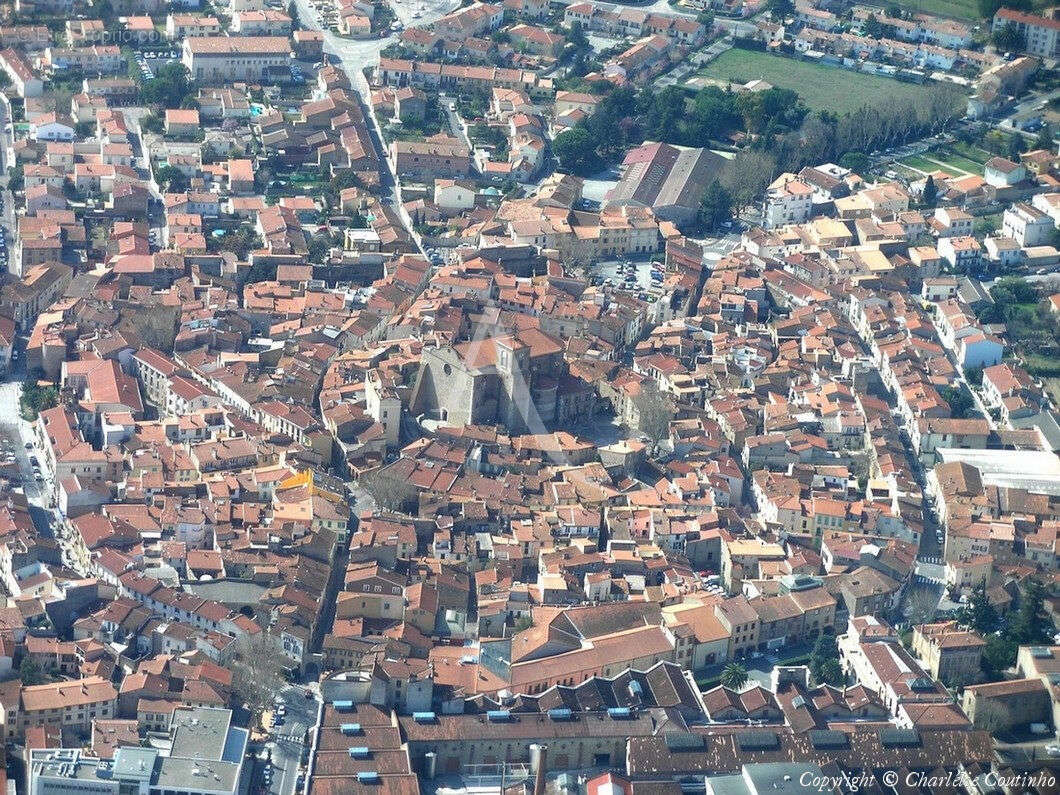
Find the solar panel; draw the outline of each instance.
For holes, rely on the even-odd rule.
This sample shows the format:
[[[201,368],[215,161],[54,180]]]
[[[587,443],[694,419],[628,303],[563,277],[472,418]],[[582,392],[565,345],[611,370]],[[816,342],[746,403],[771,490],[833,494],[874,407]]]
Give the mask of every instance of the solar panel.
[[[737,739],[740,750],[744,751],[765,750],[774,750],[780,747],[779,737],[775,732],[767,731],[752,731],[739,734]]]
[[[812,730],[808,732],[811,745],[818,750],[847,748],[849,745],[849,738],[847,734],[841,731],[835,730]]]
[[[914,747],[920,745],[920,737],[919,732],[915,729],[904,729],[892,727],[880,729],[879,734],[880,743],[885,747]]]
[[[705,739],[702,735],[686,732],[673,732],[664,734],[664,738],[667,748],[672,752],[676,752],[702,750],[705,746]]]

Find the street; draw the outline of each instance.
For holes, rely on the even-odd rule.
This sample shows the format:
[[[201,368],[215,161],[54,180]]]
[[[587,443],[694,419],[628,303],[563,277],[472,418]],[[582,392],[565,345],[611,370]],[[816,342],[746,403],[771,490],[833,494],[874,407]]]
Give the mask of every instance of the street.
[[[319,693],[313,685],[309,688],[312,697],[306,698],[306,686],[288,685],[276,696],[275,709],[283,712],[281,717],[274,711],[274,722],[269,732],[270,738],[265,747],[268,762],[259,766],[258,774],[265,791],[278,795],[292,795],[298,788],[299,770],[308,759],[310,731],[317,723],[320,708]],[[264,777],[266,768],[272,768],[267,786]]]

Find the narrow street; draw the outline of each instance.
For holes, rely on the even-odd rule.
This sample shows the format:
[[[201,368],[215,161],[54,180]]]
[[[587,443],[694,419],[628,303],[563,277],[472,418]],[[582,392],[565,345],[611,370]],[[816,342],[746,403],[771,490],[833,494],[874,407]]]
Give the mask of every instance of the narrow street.
[[[360,97],[364,114],[371,123],[371,131],[378,154],[387,165],[386,171],[380,175],[383,186],[392,189],[391,202],[411,232],[411,225],[401,208],[402,202],[399,181],[387,157],[379,124],[372,111],[370,87],[363,70],[378,63],[381,51],[396,40],[394,36],[363,40],[340,37],[326,28],[319,14],[308,0],[295,0],[299,23],[303,28],[320,31],[324,34],[324,50],[327,55],[339,60],[353,87]],[[421,3],[407,2],[396,2],[392,6],[397,18],[404,25],[427,25],[459,6],[459,0],[425,0]],[[421,4],[425,7],[423,12],[416,11]],[[416,13],[420,13],[419,19],[413,19]]]

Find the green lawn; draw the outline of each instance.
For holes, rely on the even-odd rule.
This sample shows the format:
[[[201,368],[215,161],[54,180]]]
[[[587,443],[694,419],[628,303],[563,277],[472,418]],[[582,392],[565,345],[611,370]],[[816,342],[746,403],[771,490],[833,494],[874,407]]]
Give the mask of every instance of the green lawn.
[[[853,72],[842,69],[751,50],[734,48],[725,52],[705,67],[699,74],[709,78],[743,83],[760,78],[776,87],[795,90],[810,109],[830,110],[841,114],[854,111],[866,104],[880,104],[895,100],[915,97],[925,90],[923,86],[902,82],[884,77]]]
[[[894,0],[894,4],[915,13],[925,13],[951,17],[967,20],[977,20],[979,16],[976,0]]]
[[[960,176],[961,172],[953,168],[930,161],[920,156],[912,156],[906,158],[899,162],[904,165],[926,173],[932,173],[938,171],[942,171],[952,176]]]
[[[930,158],[946,164],[960,170],[973,174],[982,175],[983,171],[983,165],[960,155],[956,153],[943,150],[935,150],[937,151],[928,152],[926,156]]]

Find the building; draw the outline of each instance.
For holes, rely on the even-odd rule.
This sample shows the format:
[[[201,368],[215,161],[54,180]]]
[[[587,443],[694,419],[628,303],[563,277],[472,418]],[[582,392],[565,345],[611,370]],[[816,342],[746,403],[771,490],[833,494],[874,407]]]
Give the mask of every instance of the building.
[[[53,728],[61,730],[65,728],[87,731],[95,718],[113,718],[117,700],[117,691],[112,683],[100,676],[91,676],[82,679],[57,682],[22,687],[18,704],[8,705],[0,704],[0,720],[5,725],[7,737],[11,739],[21,739],[29,727]]]
[[[812,211],[813,188],[793,174],[786,173],[777,178],[769,187],[766,194],[764,218],[766,228],[773,228],[786,225],[803,223],[810,218]]]
[[[985,641],[976,633],[959,627],[952,621],[919,625],[914,628],[912,648],[933,678],[952,686],[968,684],[980,678],[981,674],[980,662]]]
[[[459,425],[500,423],[513,430],[548,428],[584,415],[594,403],[590,386],[564,375],[563,349],[557,338],[536,330],[527,330],[515,335],[486,338],[456,345],[425,349],[411,399],[410,410],[415,415],[424,414],[443,423]]]
[[[717,175],[727,160],[707,149],[674,146],[669,144],[649,142],[630,151],[622,162],[622,177],[610,194],[609,206],[633,205],[650,208],[658,218],[680,225],[690,224],[696,220],[702,198],[708,185]]]
[[[1002,221],[1002,232],[1005,236],[1014,240],[1022,247],[1045,245],[1050,241],[1054,228],[1054,224],[1051,217],[1037,208],[1025,203],[1016,203],[1004,211]]]
[[[129,793],[179,793],[191,795],[233,795],[238,792],[248,734],[247,730],[232,725],[231,710],[205,707],[180,707],[173,710],[167,739],[144,746],[122,746],[113,751],[113,758],[98,758],[74,749],[35,748],[30,753],[28,777],[30,795],[63,795],[68,792],[89,795],[125,795]]]
[[[425,141],[393,141],[390,146],[390,157],[398,174],[419,179],[427,179],[432,177],[453,178],[469,176],[473,171],[473,161],[470,153],[465,145],[458,140],[444,136],[434,137]]]
[[[1052,59],[1060,55],[1060,44],[1057,39],[1060,34],[1060,21],[1049,19],[1008,8],[1000,8],[994,15],[991,31],[996,32],[1009,25],[1013,25],[1025,38],[1024,51],[1032,55]]]
[[[229,83],[235,80],[267,81],[275,69],[288,75],[292,52],[288,38],[277,36],[245,36],[235,37],[213,36],[184,39],[182,61],[194,80],[206,83]]]

